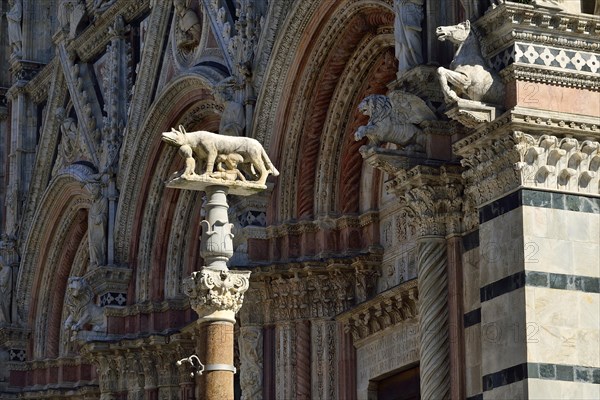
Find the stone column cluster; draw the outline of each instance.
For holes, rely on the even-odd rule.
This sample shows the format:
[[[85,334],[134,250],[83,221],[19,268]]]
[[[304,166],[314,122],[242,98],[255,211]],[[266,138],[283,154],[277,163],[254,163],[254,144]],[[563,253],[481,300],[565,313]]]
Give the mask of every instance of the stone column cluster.
[[[189,399],[194,398],[194,381],[186,366],[177,367],[174,361],[181,358],[193,350],[194,343],[189,334],[183,334],[168,338],[161,336],[152,336],[147,338],[121,342],[116,344],[93,342],[85,344],[81,349],[83,357],[92,362],[98,369],[100,388],[100,399],[107,400],[117,398],[140,399]]]
[[[449,321],[448,284],[448,245],[445,237],[461,232],[462,184],[459,166],[440,166],[436,167],[418,166],[407,169],[387,163],[387,167],[395,178],[389,183],[387,189],[396,194],[406,210],[407,222],[417,234],[417,260],[418,274],[420,346],[420,381],[422,398],[433,399],[450,399],[451,387]],[[366,160],[378,164],[378,160]]]
[[[343,333],[343,327],[335,320],[335,316],[352,308],[356,303],[372,297],[377,275],[377,255],[356,257],[352,259],[287,264],[286,268],[263,267],[253,272],[252,288],[246,295],[247,301],[240,315],[242,336],[240,340],[240,354],[242,371],[255,368],[258,363],[254,359],[256,354],[265,368],[271,361],[274,365],[274,372],[264,372],[264,377],[257,372],[257,379],[249,382],[242,374],[241,386],[243,399],[259,399],[270,394],[277,398],[319,398],[324,399],[355,398],[355,387],[342,393],[351,382],[350,374],[357,373],[348,364],[349,372],[341,376],[339,368],[341,358],[352,358],[353,350],[351,338],[342,344],[337,340]],[[243,337],[245,330],[252,332],[259,330],[264,333],[264,353],[254,353],[262,345]],[[275,353],[270,355],[268,350],[271,346]],[[353,393],[350,398],[343,393]],[[255,338],[254,332],[249,338]]]

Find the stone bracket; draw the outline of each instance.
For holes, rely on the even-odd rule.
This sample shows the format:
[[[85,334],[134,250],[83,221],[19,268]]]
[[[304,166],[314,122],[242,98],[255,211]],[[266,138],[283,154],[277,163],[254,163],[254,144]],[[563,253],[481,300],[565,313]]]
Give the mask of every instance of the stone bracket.
[[[484,123],[490,122],[496,119],[501,113],[501,108],[475,101],[463,99],[459,99],[450,105],[445,114],[452,119],[457,121],[468,128],[474,128]]]
[[[117,306],[122,306],[126,305],[128,287],[132,274],[132,270],[126,267],[110,266],[101,266],[92,269],[84,276],[85,280],[89,283],[94,293],[96,293],[102,305]]]

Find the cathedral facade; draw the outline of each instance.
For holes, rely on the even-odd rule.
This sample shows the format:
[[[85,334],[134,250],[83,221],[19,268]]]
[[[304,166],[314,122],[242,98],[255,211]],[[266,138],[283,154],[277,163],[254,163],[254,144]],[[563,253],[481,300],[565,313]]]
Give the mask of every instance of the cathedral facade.
[[[167,145],[164,132],[206,131],[259,141],[270,169],[264,190],[250,196],[227,195],[228,217],[232,225],[228,266],[231,271],[250,271],[249,284],[231,300],[235,326],[214,340],[233,344],[234,398],[249,399],[595,399],[600,398],[600,22],[599,0],[482,1],[478,0],[6,0],[0,6],[0,399],[204,399],[206,382],[192,361],[208,358],[196,303],[185,280],[208,264],[203,221],[211,201],[204,192],[169,188],[165,182],[205,167],[213,178],[240,183],[267,178],[242,154],[221,151],[213,161],[201,163],[208,156]]]

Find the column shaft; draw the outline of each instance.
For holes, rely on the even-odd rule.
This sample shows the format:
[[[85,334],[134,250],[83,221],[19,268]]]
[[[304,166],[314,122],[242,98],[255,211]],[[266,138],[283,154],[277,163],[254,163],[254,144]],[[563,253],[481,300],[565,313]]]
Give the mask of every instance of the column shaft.
[[[449,399],[450,393],[448,318],[447,293],[448,284],[447,275],[447,252],[445,239],[439,237],[426,237],[418,239],[418,267],[419,273],[418,280],[421,345],[420,350],[420,375],[421,399]]]
[[[463,306],[463,294],[462,281],[463,277],[462,264],[462,251],[461,238],[457,236],[447,239],[448,267],[447,271],[448,277],[448,303],[449,315],[448,319],[450,347],[450,377],[451,399],[463,399],[465,396],[465,373],[464,369],[465,363],[464,353]]]
[[[232,322],[222,321],[203,322],[200,326],[200,336],[201,340],[199,344],[198,353],[202,355],[201,360],[205,366],[205,370],[201,376],[202,385],[204,388],[205,399],[233,400],[234,396],[233,389],[233,371],[221,370],[210,370],[219,366],[233,366],[234,357],[233,353],[234,345],[234,331]]]

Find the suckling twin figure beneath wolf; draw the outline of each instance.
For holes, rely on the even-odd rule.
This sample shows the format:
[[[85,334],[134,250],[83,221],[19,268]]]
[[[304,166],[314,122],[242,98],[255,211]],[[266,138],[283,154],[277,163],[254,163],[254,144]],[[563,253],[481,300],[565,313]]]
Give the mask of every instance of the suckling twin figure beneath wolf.
[[[175,173],[170,180],[179,178],[192,179],[199,176],[230,181],[238,180],[243,182],[252,181],[251,183],[265,186],[268,175],[278,176],[279,172],[274,166],[260,143],[255,139],[246,137],[222,135],[206,131],[199,131],[187,132],[181,124],[178,129],[172,128],[170,132],[162,132],[162,140],[171,145],[179,148],[179,154],[186,160],[184,169]],[[196,157],[200,165],[200,174],[196,170]]]

